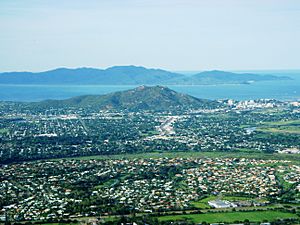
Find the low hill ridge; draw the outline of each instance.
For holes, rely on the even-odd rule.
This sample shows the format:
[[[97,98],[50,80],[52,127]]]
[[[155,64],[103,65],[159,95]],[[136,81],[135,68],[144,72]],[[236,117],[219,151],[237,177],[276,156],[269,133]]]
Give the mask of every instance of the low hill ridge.
[[[75,97],[64,100],[49,100],[36,103],[32,103],[34,107],[46,107],[50,108],[67,107],[87,107],[102,110],[119,110],[138,111],[142,110],[161,111],[166,111],[188,109],[210,108],[215,106],[219,103],[210,100],[200,99],[184,94],[176,92],[166,87],[160,86],[143,86],[145,85],[129,90],[116,92],[104,95],[88,95]]]
[[[151,69],[139,66],[115,66],[105,69],[100,69],[83,67],[75,69],[61,68],[37,73],[27,72],[10,72],[0,73],[0,84],[31,84],[54,85],[135,85],[140,85],[144,84],[149,85],[193,85],[210,84],[243,83],[258,81],[291,79],[289,78],[270,75],[263,75],[244,73],[246,74],[240,74],[216,70],[203,72],[190,76],[185,75],[160,69]]]

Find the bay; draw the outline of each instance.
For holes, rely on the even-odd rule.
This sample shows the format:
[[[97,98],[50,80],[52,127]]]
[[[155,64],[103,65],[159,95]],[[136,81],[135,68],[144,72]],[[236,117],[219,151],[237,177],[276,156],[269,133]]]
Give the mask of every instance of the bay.
[[[170,85],[168,87],[176,91],[194,96],[199,98],[208,99],[233,99],[238,100],[261,99],[295,100],[300,100],[300,71],[295,71],[291,72],[287,71],[272,71],[268,72],[264,71],[264,74],[271,74],[290,77],[294,79],[292,80],[268,81],[249,84],[234,84],[212,85]],[[116,85],[0,85],[0,101],[22,101],[26,102],[35,101],[40,101],[48,99],[64,99],[76,96],[85,95],[98,95],[105,94],[117,91],[121,91],[131,89],[137,87],[134,85],[128,85],[124,86]]]

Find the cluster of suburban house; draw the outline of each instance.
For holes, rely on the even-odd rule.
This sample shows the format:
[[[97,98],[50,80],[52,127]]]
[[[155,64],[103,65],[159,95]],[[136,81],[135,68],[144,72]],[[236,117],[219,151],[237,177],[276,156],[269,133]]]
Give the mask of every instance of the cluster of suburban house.
[[[17,164],[5,165],[0,168],[1,177],[0,192],[5,194],[0,195],[0,209],[2,213],[7,212],[16,219],[33,220],[55,218],[67,218],[97,215],[97,211],[104,206],[109,207],[124,206],[138,212],[149,212],[182,209],[188,209],[192,202],[198,201],[204,195],[217,195],[246,196],[256,198],[261,198],[278,194],[280,190],[277,177],[279,173],[286,182],[299,182],[300,174],[299,166],[290,164],[286,161],[227,158],[154,158],[150,159],[108,159],[96,160],[92,159],[80,160],[71,159],[67,160],[45,161],[40,161]],[[207,203],[213,207],[232,207],[233,202],[217,201]]]

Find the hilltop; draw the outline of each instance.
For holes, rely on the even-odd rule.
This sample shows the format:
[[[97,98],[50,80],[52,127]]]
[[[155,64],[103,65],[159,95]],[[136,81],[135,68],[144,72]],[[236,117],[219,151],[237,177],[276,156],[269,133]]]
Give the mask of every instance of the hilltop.
[[[55,108],[62,107],[87,107],[99,109],[125,110],[134,111],[144,110],[163,111],[170,110],[191,109],[212,107],[218,104],[215,101],[200,99],[184,94],[176,92],[166,87],[160,86],[139,86],[137,88],[125,91],[116,92],[104,95],[89,95],[74,97],[69,99],[63,100],[50,100],[44,101],[37,103],[30,103],[37,107],[51,107]]]

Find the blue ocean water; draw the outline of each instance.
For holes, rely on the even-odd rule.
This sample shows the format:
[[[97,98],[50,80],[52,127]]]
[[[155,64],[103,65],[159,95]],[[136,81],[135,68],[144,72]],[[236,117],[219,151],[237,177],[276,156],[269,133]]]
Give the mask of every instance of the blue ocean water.
[[[300,100],[300,71],[271,71],[267,72],[259,72],[262,74],[271,74],[290,77],[294,79],[292,80],[258,82],[250,84],[230,85],[190,85],[186,86],[176,85],[170,85],[169,88],[179,92],[188,94],[199,98],[208,99],[234,99],[239,100],[260,99],[262,98],[267,99],[290,100]],[[137,86],[122,86],[112,85],[108,86],[98,85],[0,85],[0,101],[39,101],[47,99],[64,99],[81,95],[89,95],[91,94],[96,95],[131,89]]]

